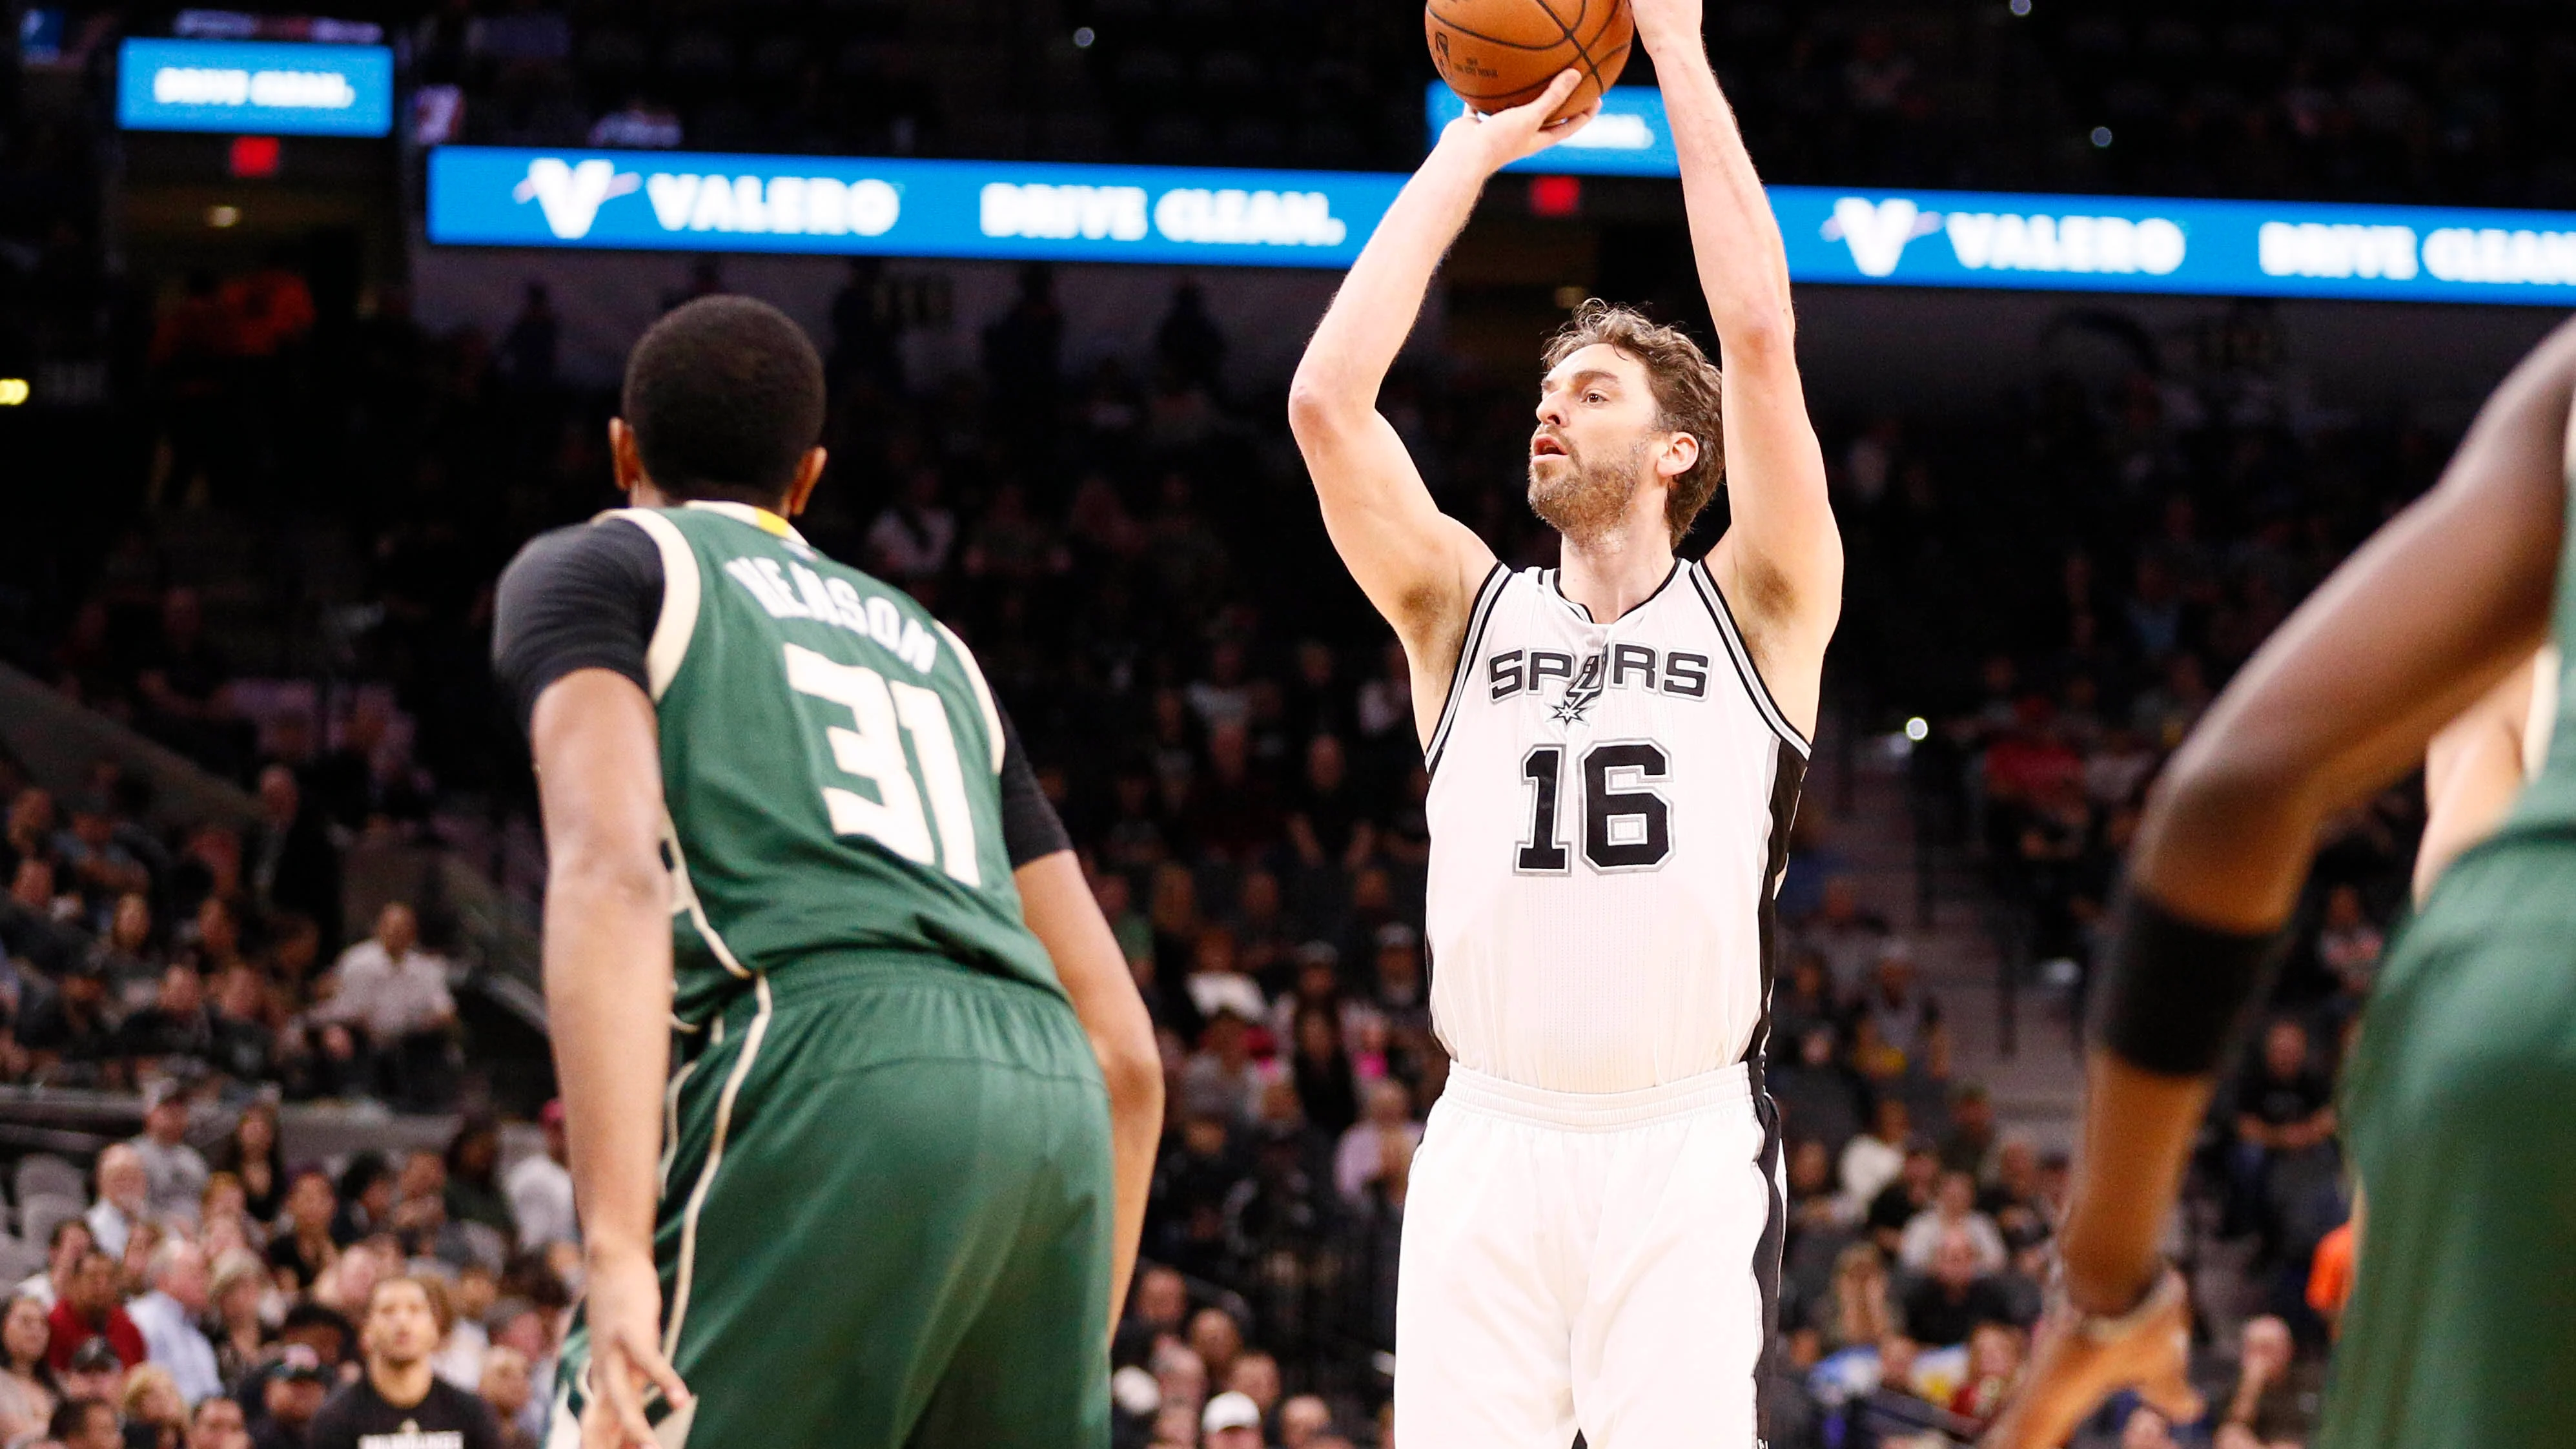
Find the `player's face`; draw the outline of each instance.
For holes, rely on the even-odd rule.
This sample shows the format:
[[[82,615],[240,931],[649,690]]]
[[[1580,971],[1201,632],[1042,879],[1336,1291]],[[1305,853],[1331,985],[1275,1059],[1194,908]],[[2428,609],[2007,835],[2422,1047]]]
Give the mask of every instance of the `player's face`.
[[[1649,472],[1648,457],[1658,432],[1659,411],[1643,364],[1603,343],[1580,348],[1552,369],[1543,381],[1529,456],[1529,500],[1534,513],[1564,534],[1597,533],[1625,518]]]

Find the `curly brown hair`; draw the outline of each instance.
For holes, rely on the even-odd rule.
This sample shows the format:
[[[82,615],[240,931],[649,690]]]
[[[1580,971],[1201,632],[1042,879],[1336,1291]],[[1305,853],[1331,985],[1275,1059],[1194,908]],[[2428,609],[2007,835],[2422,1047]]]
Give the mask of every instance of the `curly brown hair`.
[[[1585,300],[1547,345],[1543,365],[1551,369],[1585,346],[1603,343],[1644,366],[1658,410],[1658,428],[1692,435],[1700,447],[1693,465],[1672,479],[1666,503],[1666,519],[1671,538],[1677,545],[1712,498],[1724,475],[1721,371],[1692,339],[1676,327],[1655,324],[1638,311],[1594,298]]]

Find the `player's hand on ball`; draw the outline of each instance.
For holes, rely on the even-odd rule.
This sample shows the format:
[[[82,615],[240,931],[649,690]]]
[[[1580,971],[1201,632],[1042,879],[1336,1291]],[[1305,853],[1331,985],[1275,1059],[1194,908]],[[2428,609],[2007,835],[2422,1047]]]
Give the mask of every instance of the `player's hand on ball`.
[[[1526,104],[1480,116],[1472,111],[1449,124],[1443,134],[1442,145],[1461,144],[1478,148],[1489,172],[1552,146],[1587,124],[1599,111],[1598,102],[1551,124],[1547,120],[1581,83],[1581,72],[1570,68],[1558,74],[1542,94]]]
[[[2060,1449],[2076,1426],[2112,1392],[2135,1387],[2146,1402],[2177,1425],[2198,1420],[2205,1410],[2201,1397],[2188,1383],[2189,1320],[2188,1297],[2178,1273],[2168,1268],[2145,1304],[2112,1333],[2087,1329],[2061,1300],[2043,1321],[2028,1373],[1981,1444],[1981,1449]]]
[[[585,1317],[591,1336],[588,1397],[581,1420],[582,1449],[656,1449],[657,1441],[643,1406],[651,1390],[657,1387],[675,1412],[690,1403],[690,1392],[660,1351],[661,1292],[658,1274],[649,1254],[625,1253],[608,1256],[594,1252],[588,1266]]]

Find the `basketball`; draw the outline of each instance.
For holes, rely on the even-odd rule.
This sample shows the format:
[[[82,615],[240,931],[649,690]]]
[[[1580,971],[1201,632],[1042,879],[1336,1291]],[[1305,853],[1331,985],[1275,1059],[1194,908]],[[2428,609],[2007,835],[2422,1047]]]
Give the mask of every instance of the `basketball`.
[[[1627,0],[1429,0],[1425,8],[1426,33],[1434,65],[1443,80],[1476,112],[1489,113],[1524,104],[1538,97],[1557,74],[1571,67],[1584,73],[1582,81],[1551,119],[1559,119],[1593,105],[1621,74],[1635,33]]]

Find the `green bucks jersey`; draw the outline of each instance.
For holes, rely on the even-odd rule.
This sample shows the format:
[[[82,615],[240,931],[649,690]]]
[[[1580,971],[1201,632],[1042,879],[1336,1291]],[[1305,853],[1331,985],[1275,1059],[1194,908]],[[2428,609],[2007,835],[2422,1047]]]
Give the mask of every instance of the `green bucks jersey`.
[[[682,508],[615,510],[593,526],[642,528],[660,552],[664,581],[661,609],[645,660],[657,715],[667,815],[664,849],[672,873],[678,1017],[698,1024],[755,971],[793,970],[806,959],[835,953],[920,954],[1060,992],[1049,957],[1025,926],[1003,835],[1000,781],[1005,739],[994,700],[972,656],[956,637],[907,595],[819,554],[778,517],[742,505],[692,504]]]

